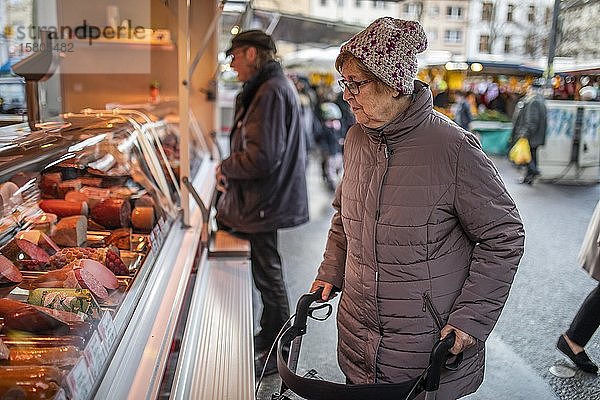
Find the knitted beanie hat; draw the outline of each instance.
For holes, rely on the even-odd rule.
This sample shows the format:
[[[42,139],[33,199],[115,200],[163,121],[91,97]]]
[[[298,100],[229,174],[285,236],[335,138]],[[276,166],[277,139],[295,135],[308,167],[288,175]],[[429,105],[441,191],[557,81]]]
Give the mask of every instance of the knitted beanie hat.
[[[404,94],[411,94],[414,89],[414,82],[417,72],[417,61],[416,54],[423,52],[427,47],[427,38],[421,25],[416,21],[409,21],[387,17],[383,17],[376,20],[367,27],[341,46],[340,52],[347,51],[362,62],[371,72],[386,84]]]

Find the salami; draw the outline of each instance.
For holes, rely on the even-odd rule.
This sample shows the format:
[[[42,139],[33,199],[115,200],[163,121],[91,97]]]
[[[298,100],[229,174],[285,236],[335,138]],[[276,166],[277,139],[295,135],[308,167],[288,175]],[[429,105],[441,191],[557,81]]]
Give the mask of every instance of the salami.
[[[94,275],[94,274],[87,269],[83,268],[74,268],[74,272],[76,277],[78,281],[81,286],[90,290],[97,298],[102,300],[108,298],[108,293],[106,289]]]
[[[22,282],[23,278],[22,274],[14,264],[8,259],[4,256],[0,254],[0,284],[13,283],[18,283]]]
[[[50,261],[50,256],[40,247],[26,240],[22,239],[14,238],[3,247],[0,252],[15,264],[18,268],[26,270],[33,270],[37,271],[42,270],[45,265]]]
[[[51,257],[49,262],[50,268],[55,269],[63,267],[73,261],[80,259],[89,259],[98,261],[105,266],[116,275],[128,275],[129,271],[117,253],[113,250],[109,248],[87,248],[75,247],[62,249]]]
[[[128,200],[115,198],[108,198],[97,204],[91,211],[91,217],[99,224],[109,229],[115,229],[123,227],[128,227],[130,223],[131,206]]]
[[[16,330],[41,334],[67,334],[69,331],[69,325],[50,314],[33,306],[7,299],[0,299],[0,317],[4,318],[5,327],[10,330]]]
[[[48,199],[40,201],[39,206],[44,212],[56,214],[60,218],[69,216],[80,215],[88,215],[88,205],[84,202],[71,201],[56,199]]]
[[[42,249],[49,254],[53,254],[60,250],[56,243],[51,239],[44,233],[40,231],[36,230],[25,231],[19,232],[16,236],[17,239],[22,239],[34,244]]]

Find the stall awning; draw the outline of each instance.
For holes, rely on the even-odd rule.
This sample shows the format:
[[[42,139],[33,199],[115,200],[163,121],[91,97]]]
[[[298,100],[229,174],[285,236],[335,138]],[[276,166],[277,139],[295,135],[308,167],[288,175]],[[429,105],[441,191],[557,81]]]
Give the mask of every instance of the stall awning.
[[[258,9],[252,10],[252,17],[250,25],[253,29],[261,29],[270,33],[276,41],[283,41],[296,44],[323,48],[333,46],[338,46],[349,39],[355,34],[361,31],[364,27],[356,25],[347,24],[335,21],[320,19],[299,15],[288,14]],[[223,23],[224,29],[229,30],[232,26],[241,24],[242,16],[238,13],[223,13]]]

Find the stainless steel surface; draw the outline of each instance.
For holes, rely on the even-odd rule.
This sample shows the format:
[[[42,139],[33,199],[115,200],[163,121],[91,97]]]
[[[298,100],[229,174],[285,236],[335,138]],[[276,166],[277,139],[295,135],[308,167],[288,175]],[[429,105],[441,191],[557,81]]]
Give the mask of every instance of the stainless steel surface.
[[[254,375],[252,331],[252,285],[248,259],[209,259],[198,274],[190,311],[170,399],[205,399],[218,400],[232,399],[241,400],[254,399]]]

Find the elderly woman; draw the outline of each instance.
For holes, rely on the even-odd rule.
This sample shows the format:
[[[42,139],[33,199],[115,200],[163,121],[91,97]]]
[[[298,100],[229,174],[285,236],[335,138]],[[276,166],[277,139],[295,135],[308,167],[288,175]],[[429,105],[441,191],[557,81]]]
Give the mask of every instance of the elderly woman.
[[[344,175],[333,202],[335,210],[322,263],[311,290],[324,287],[323,301],[329,298],[334,287],[342,290],[338,313],[338,361],[349,383],[400,383],[416,378],[428,364],[429,353],[436,341],[453,330],[458,338],[451,352],[464,352],[464,359],[458,371],[444,373],[438,399],[454,399],[476,391],[483,379],[485,342],[500,315],[523,251],[524,232],[518,211],[497,170],[483,152],[475,137],[432,109],[432,93],[427,85],[415,79],[417,68],[416,54],[427,49],[426,37],[419,23],[386,17],[377,20],[341,47],[335,66],[342,76],[340,84],[358,122],[347,133],[344,154]]]

